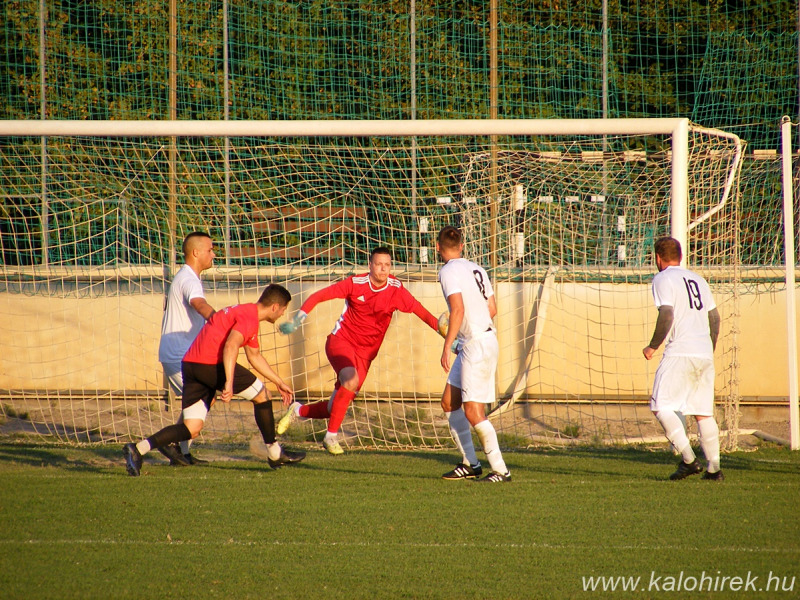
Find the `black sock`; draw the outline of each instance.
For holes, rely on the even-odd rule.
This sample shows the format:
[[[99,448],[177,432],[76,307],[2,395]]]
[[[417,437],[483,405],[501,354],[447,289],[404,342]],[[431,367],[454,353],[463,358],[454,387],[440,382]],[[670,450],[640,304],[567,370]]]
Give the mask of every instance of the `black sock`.
[[[169,425],[147,438],[152,450],[167,446],[173,443],[191,439],[191,433],[184,423]]]
[[[255,421],[262,435],[263,440],[267,444],[273,444],[276,440],[273,410],[271,401],[267,401],[258,404],[254,404],[254,415]]]

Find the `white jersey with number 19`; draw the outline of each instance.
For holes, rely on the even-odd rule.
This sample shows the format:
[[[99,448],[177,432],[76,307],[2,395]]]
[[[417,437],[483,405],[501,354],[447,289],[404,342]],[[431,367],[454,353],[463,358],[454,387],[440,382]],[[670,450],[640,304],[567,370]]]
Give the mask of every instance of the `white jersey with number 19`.
[[[708,313],[716,307],[709,285],[703,277],[687,269],[677,266],[670,266],[655,275],[652,284],[652,292],[656,307],[667,305],[673,307],[673,323],[664,352],[664,356],[687,356],[709,358],[713,359],[713,348],[710,335]]]

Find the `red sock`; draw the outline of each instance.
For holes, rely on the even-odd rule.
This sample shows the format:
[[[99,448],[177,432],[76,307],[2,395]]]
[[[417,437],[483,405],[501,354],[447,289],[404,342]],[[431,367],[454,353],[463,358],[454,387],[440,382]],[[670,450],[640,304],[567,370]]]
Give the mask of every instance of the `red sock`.
[[[328,432],[333,433],[338,432],[344,419],[348,407],[358,392],[350,391],[343,387],[340,387],[333,399],[328,426]]]
[[[328,400],[318,402],[301,406],[298,413],[300,417],[316,419],[325,419],[330,417],[330,413],[328,411]]]

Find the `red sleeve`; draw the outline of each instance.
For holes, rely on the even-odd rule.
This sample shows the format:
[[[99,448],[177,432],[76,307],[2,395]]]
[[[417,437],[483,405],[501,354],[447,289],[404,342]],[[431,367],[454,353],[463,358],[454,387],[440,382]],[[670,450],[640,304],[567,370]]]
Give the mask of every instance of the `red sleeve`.
[[[438,319],[431,313],[403,286],[401,290],[403,302],[404,306],[399,307],[401,311],[414,314],[431,327],[433,330],[438,332]]]
[[[321,302],[338,298],[343,299],[347,298],[352,288],[352,276],[348,278],[312,293],[305,301],[302,305],[300,309],[308,315],[314,307]]]

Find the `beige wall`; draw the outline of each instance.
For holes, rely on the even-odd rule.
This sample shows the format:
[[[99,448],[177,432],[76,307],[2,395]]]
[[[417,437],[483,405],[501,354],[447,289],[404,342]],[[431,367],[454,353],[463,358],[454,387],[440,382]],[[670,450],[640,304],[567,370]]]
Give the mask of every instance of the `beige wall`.
[[[163,297],[159,294],[92,298],[51,298],[2,293],[0,297],[0,389],[96,390],[149,390],[161,387],[161,373],[157,353]],[[533,394],[588,394],[647,395],[657,361],[646,362],[640,352],[649,340],[655,317],[648,286],[565,284],[553,288],[541,326],[540,344],[531,361],[526,392]],[[718,378],[727,378],[728,364],[735,358],[739,365],[739,391],[742,396],[788,396],[788,383],[785,293],[775,292],[741,296],[737,356],[730,352],[729,337],[717,353]],[[440,394],[445,376],[439,364],[442,340],[414,316],[398,314],[364,388],[365,394]],[[265,357],[286,378],[291,378],[298,391],[326,394],[333,384],[333,374],[324,355],[324,342],[342,308],[341,300],[320,304],[308,319],[302,333],[286,338],[267,323],[261,325],[261,341]],[[497,289],[499,312],[497,323],[502,352],[498,383],[501,392],[510,392],[524,367],[533,329],[529,324],[539,284],[500,284]],[[408,288],[437,316],[446,308],[437,283],[408,283]],[[255,301],[259,292],[254,288],[243,292],[209,293],[208,300],[217,308],[243,301]],[[733,306],[729,297],[718,297],[727,331]],[[289,312],[293,312],[302,301],[299,288],[289,288],[297,296]]]

